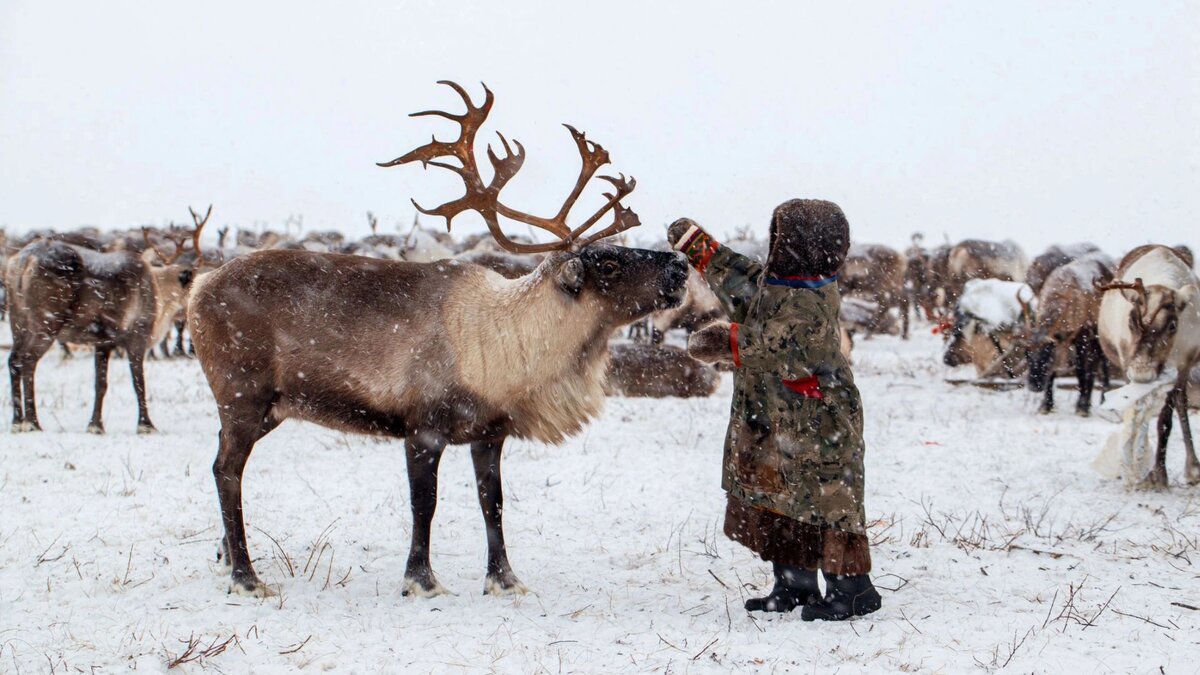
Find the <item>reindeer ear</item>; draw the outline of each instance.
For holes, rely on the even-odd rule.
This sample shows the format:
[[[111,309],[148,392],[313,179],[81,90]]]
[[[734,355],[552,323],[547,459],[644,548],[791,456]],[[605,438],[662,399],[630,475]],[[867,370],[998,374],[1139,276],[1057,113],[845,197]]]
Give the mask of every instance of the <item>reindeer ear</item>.
[[[569,293],[574,294],[578,293],[581,289],[583,285],[585,276],[585,270],[583,261],[577,256],[573,256],[561,265],[559,269],[557,279],[561,288]]]
[[[1196,284],[1189,284],[1178,291],[1176,296],[1177,310],[1181,311],[1190,304],[1197,301],[1200,289]]]

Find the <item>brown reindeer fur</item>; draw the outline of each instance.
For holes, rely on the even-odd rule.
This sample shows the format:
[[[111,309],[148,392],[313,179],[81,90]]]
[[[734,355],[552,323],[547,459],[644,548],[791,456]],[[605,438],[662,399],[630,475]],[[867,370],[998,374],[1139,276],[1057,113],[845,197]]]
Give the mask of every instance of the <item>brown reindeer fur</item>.
[[[904,289],[907,266],[905,256],[891,247],[875,244],[859,244],[851,247],[839,273],[839,288],[844,296],[855,297],[876,303],[876,313],[865,327],[868,337],[877,332],[885,332],[883,328],[889,310],[893,307],[899,307],[901,318],[901,336],[907,340],[909,323],[908,312],[908,295]]]
[[[690,357],[685,350],[668,345],[623,344],[613,347],[605,388],[606,394],[633,397],[682,397],[706,397],[715,393],[721,382],[717,370]]]
[[[1028,268],[1025,279],[1035,293],[1040,293],[1050,274],[1060,267],[1069,263],[1081,256],[1099,252],[1099,249],[1093,244],[1078,244],[1070,246],[1056,245],[1051,246],[1044,252],[1033,259]]]
[[[146,265],[138,256],[128,252],[103,253],[77,245],[42,239],[25,246],[10,262],[5,273],[11,311],[9,318],[14,342],[9,361],[14,406],[13,431],[39,431],[34,392],[36,363],[55,342],[83,344],[95,346],[96,372],[95,404],[88,431],[103,433],[102,406],[107,387],[108,357],[113,349],[123,349],[129,356],[133,383],[138,402],[138,431],[153,431],[146,408],[143,363],[153,322],[155,304],[154,287]]]
[[[1077,405],[1077,414],[1089,415],[1091,392],[1097,370],[1104,366],[1097,330],[1097,325],[1101,293],[1096,286],[1111,281],[1114,267],[1113,261],[1103,254],[1093,253],[1060,266],[1050,273],[1039,294],[1037,318],[1028,341],[1029,386],[1032,390],[1045,392],[1040,412],[1049,412],[1053,407],[1054,379],[1059,365],[1067,363],[1073,356],[1080,395]]]
[[[1024,281],[1027,267],[1025,255],[1018,245],[1011,241],[997,242],[978,240],[965,240],[949,250],[947,261],[946,307],[954,307],[967,281],[974,279],[984,279],[991,278],[1009,281]]]
[[[906,262],[904,285],[912,311],[923,314],[926,319],[932,321],[939,312],[937,294],[940,284],[935,281],[933,275],[931,253],[920,245],[919,238],[914,237],[913,244],[904,251]]]
[[[455,260],[415,263],[286,250],[261,251],[237,258],[195,282],[187,311],[196,351],[217,402],[222,425],[220,450],[214,468],[226,531],[220,554],[232,564],[233,591],[258,595],[269,593],[252,570],[241,515],[241,475],[254,443],[286,418],[303,419],[333,428],[405,438],[414,518],[413,534],[404,592],[428,595],[443,592],[429,566],[429,532],[436,500],[436,465],[446,444],[470,443],[488,531],[488,592],[519,592],[524,588],[511,572],[503,542],[499,464],[502,444],[507,435],[555,443],[578,431],[603,405],[608,338],[615,328],[681,301],[687,268],[681,256],[593,244],[576,253],[551,253],[532,274],[512,281],[480,266]]]

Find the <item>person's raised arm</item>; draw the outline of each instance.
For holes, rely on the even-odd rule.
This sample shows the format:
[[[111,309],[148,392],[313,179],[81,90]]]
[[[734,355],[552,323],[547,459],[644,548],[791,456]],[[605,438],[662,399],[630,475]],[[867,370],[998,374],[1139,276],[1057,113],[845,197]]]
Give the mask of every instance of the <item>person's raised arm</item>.
[[[752,259],[737,253],[728,247],[722,245],[692,220],[681,218],[668,227],[668,241],[672,248],[685,254],[693,268],[702,275],[719,300],[723,308],[733,322],[744,321],[746,309],[751,298],[757,290],[759,277],[763,274],[763,266]]]

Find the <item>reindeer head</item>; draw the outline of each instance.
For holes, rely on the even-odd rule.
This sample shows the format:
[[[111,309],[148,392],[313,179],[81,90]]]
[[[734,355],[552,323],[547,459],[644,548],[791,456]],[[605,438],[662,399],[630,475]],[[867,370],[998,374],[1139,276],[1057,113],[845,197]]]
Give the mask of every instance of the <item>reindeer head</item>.
[[[1178,290],[1160,285],[1145,286],[1139,277],[1132,284],[1121,282],[1104,285],[1099,287],[1102,292],[1120,292],[1129,305],[1128,324],[1131,340],[1121,347],[1127,375],[1131,381],[1141,383],[1151,382],[1161,374],[1174,347],[1180,313],[1197,299],[1197,286],[1190,285]]]
[[[948,366],[955,367],[971,364],[972,360],[971,342],[977,330],[977,322],[960,310],[956,310],[952,316],[945,319],[938,325],[944,341],[943,363]]]
[[[611,318],[614,325],[624,325],[652,312],[679,306],[685,297],[688,267],[684,258],[677,254],[602,244],[593,244],[576,253],[556,253],[542,265],[552,270],[561,291],[573,297],[590,299],[604,307],[602,314]]]

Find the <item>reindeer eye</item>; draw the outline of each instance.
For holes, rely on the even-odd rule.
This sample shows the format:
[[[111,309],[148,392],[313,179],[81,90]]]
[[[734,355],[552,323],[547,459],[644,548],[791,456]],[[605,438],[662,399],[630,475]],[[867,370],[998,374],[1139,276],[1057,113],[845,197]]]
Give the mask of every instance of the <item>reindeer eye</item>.
[[[602,262],[599,268],[600,274],[605,277],[610,277],[614,276],[619,272],[620,268],[619,264],[612,260],[607,260]]]

